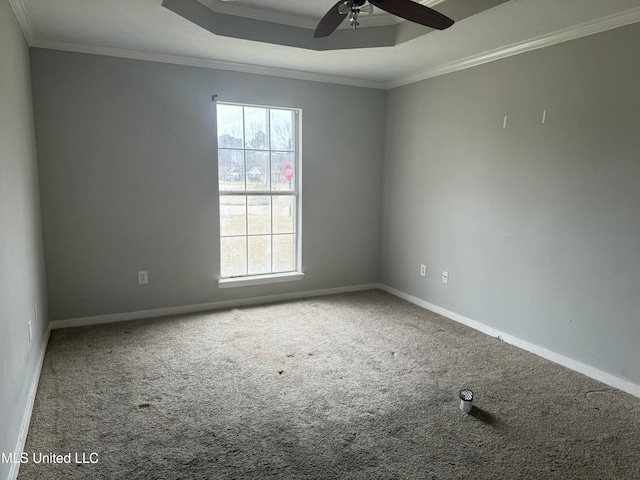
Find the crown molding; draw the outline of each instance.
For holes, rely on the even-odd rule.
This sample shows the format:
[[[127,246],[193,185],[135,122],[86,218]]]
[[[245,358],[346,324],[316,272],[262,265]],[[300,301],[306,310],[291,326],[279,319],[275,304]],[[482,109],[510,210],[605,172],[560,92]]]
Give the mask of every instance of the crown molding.
[[[20,27],[23,33],[23,36],[30,46],[34,38],[33,31],[29,17],[26,9],[24,5],[23,0],[8,0]]]
[[[395,81],[383,84],[385,89],[390,89],[461,70],[502,59],[530,51],[546,47],[639,22],[640,18],[640,6],[632,9],[551,33],[547,34],[476,55],[470,56],[457,61],[430,68]]]
[[[100,46],[95,46],[50,40],[36,39],[29,43],[31,47],[115,57],[204,68],[222,70],[292,79],[377,89],[384,89],[384,83],[362,79],[330,75],[279,68],[229,62],[167,54]]]

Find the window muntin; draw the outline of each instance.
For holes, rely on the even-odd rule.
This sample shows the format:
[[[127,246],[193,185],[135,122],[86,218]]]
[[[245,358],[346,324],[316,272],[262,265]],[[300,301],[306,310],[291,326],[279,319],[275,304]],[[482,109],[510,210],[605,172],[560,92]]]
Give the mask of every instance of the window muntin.
[[[297,177],[298,165],[298,110],[289,109],[217,103],[218,166],[220,209],[220,253],[222,278],[246,277],[299,271],[299,241],[298,216],[299,194]]]

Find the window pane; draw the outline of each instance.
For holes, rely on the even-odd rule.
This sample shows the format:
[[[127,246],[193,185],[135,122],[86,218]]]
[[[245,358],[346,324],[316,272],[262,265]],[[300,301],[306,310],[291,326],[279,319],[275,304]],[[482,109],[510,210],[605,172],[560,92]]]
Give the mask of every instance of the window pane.
[[[244,236],[240,237],[222,237],[220,242],[221,246],[221,277],[227,277],[241,275],[246,275],[247,271],[247,247],[246,243],[247,237]]]
[[[246,160],[247,190],[264,191],[269,189],[269,152],[257,151],[248,151],[246,153]]]
[[[288,110],[271,110],[271,150],[277,150],[294,151],[294,116],[292,111]]]
[[[249,107],[245,107],[245,148],[250,149],[265,150],[269,150],[269,109]]]
[[[246,214],[246,197],[242,196],[220,196],[220,226],[221,236],[242,235],[246,234],[247,219]]]
[[[295,162],[294,153],[288,152],[272,152],[271,157],[271,191],[293,191],[295,188],[295,173],[294,168]]]
[[[293,271],[295,267],[295,235],[291,234],[292,235],[273,235],[273,272],[278,272]]]
[[[273,206],[272,210],[273,224],[273,233],[295,233],[295,224],[294,220],[295,216],[295,196],[286,196],[276,196],[272,197],[272,202]]]
[[[217,113],[217,122],[218,148],[243,148],[244,143],[243,126],[243,107],[241,106],[218,104],[216,109]]]
[[[267,234],[271,233],[271,196],[248,196],[248,234]]]
[[[248,237],[249,253],[249,263],[248,274],[258,274],[271,273],[271,235],[261,235]]]
[[[221,191],[238,190],[244,190],[244,155],[243,150],[218,149],[218,165],[219,187]]]

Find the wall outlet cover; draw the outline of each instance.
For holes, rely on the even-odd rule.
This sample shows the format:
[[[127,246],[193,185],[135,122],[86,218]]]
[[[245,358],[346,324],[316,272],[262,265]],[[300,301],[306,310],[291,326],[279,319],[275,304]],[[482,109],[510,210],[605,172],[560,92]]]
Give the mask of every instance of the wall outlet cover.
[[[148,284],[148,272],[146,271],[139,271],[138,274],[138,283],[141,284]]]

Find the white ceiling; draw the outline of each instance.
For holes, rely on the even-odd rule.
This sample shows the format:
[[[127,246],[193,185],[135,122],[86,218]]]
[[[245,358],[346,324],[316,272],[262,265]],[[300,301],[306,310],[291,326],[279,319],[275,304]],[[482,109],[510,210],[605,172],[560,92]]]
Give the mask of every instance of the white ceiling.
[[[586,35],[640,21],[640,0],[512,0],[460,21],[445,31],[425,31],[425,35],[392,47],[323,51],[316,51],[215,35],[161,6],[162,0],[9,0],[31,46],[92,53],[258,73],[379,88],[389,88]],[[309,28],[313,27],[336,0],[198,0],[218,12]],[[398,19],[378,12],[371,24],[390,23]],[[437,6],[442,0],[424,0],[419,3]],[[360,19],[364,28],[368,19]]]

